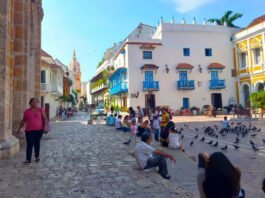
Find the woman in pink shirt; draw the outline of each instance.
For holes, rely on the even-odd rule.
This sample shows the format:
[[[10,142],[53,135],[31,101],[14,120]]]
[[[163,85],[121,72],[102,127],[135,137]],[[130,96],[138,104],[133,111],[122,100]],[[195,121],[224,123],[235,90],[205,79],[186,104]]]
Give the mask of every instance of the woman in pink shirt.
[[[27,144],[26,153],[26,159],[25,164],[30,164],[31,162],[32,154],[32,150],[34,146],[35,158],[36,162],[40,161],[39,155],[40,149],[40,141],[44,131],[44,133],[48,133],[48,121],[44,111],[39,107],[39,102],[38,98],[31,98],[29,103],[30,107],[30,108],[26,109],[24,113],[23,118],[20,124],[18,129],[17,134],[19,134],[23,126],[26,124],[25,131],[26,140]]]

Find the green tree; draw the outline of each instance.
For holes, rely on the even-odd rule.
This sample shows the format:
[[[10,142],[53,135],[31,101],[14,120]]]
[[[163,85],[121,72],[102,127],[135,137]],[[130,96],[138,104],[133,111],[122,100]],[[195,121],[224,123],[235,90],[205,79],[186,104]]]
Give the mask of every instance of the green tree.
[[[250,99],[251,103],[254,108],[260,108],[265,109],[265,90],[261,90],[263,91],[255,92],[250,94]]]
[[[244,15],[239,13],[234,13],[232,16],[233,11],[229,10],[225,12],[225,13],[220,19],[216,18],[212,18],[208,20],[208,21],[212,23],[215,22],[219,25],[224,25],[225,21],[226,22],[228,27],[238,27],[234,25],[234,21],[242,17]]]

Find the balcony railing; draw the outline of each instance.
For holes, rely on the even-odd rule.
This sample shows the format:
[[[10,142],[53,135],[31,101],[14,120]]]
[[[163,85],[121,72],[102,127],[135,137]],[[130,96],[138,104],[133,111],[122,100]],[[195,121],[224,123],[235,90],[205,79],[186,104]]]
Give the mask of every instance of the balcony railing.
[[[226,87],[226,85],[225,80],[210,80],[209,83],[209,89],[225,89]]]
[[[91,90],[91,93],[94,93],[105,88],[107,88],[107,85],[106,84],[102,84],[96,87]]]
[[[50,84],[42,83],[41,84],[41,92],[50,92]]]
[[[177,89],[180,90],[191,90],[195,89],[195,87],[194,80],[181,80],[177,81]]]
[[[143,91],[150,91],[148,90],[152,91],[150,90],[157,91],[159,90],[159,81],[143,81]]]
[[[127,82],[124,82],[120,83],[110,88],[109,91],[111,95],[114,95],[128,92]]]

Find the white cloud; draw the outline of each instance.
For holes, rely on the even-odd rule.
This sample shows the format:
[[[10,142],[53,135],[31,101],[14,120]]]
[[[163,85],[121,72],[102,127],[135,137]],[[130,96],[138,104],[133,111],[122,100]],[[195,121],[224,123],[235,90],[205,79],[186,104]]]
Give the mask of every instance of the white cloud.
[[[200,7],[206,4],[216,1],[217,0],[171,0],[174,4],[176,6],[176,10],[181,13],[183,13],[191,11]]]

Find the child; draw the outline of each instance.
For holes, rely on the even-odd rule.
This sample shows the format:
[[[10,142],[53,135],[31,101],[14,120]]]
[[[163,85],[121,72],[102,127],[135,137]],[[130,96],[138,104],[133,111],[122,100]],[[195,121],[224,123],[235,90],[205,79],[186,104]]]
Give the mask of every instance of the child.
[[[229,128],[229,121],[227,120],[227,116],[225,116],[223,122],[222,122],[223,124],[223,128],[226,130],[230,129]]]
[[[179,135],[177,131],[176,131],[174,127],[173,127],[169,129],[169,134],[168,138],[169,148],[176,149],[178,149],[184,152],[183,144],[179,142]]]
[[[122,122],[121,121],[122,117],[123,116],[119,115],[115,122],[115,126],[116,130],[122,130]]]
[[[205,179],[205,169],[209,160],[209,154],[207,153],[199,153],[198,158],[198,168],[197,183],[200,195],[201,198],[206,198],[206,196],[203,189],[203,183]]]
[[[136,141],[137,128],[136,119],[132,119],[130,130],[131,132],[131,142],[135,142],[136,144],[137,140]]]

